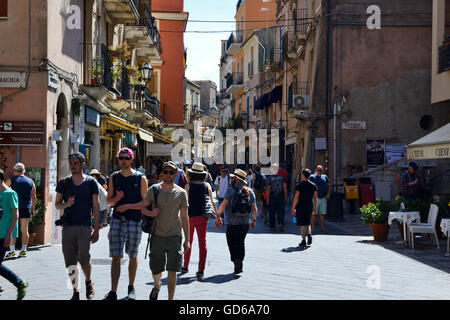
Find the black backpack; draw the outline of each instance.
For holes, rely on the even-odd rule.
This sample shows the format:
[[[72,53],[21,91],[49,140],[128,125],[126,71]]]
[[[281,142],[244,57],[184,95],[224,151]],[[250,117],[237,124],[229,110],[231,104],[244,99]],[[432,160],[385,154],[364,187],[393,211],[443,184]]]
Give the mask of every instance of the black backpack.
[[[233,198],[232,205],[231,210],[232,208],[232,214],[237,214],[235,213],[242,214],[246,214],[251,213],[250,197],[250,193],[248,196],[245,192],[243,187],[237,192]]]
[[[255,175],[255,180],[253,185],[253,189],[258,190],[263,190],[265,183],[263,178],[261,174],[261,173],[256,172]]]
[[[153,217],[149,217],[144,215],[142,215],[142,219],[141,228],[144,233],[146,233],[151,234],[152,232],[153,220],[155,219]],[[153,203],[155,203],[155,209],[156,207],[157,199],[159,191],[159,188],[157,184],[151,186],[154,196],[154,200]],[[151,205],[147,208],[150,210],[152,210],[152,205]]]

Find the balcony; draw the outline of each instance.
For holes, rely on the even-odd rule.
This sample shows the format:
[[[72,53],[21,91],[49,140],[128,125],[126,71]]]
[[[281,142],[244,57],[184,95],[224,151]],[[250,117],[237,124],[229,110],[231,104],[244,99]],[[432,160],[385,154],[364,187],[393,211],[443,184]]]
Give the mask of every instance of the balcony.
[[[234,95],[238,92],[244,88],[243,79],[243,75],[240,71],[239,73],[234,73],[230,75],[227,79],[227,93],[231,93]]]
[[[132,23],[138,20],[139,16],[138,8],[139,6],[139,0],[103,0],[103,5],[109,16],[113,19],[116,24],[121,24]]]
[[[221,104],[226,105],[230,103],[231,101],[231,93],[224,91],[223,91],[219,93],[216,98],[216,104],[219,105]]]
[[[151,64],[158,64],[161,60],[162,50],[160,44],[160,35],[157,29],[154,17],[152,16],[146,2],[140,2],[139,7],[139,19],[137,23],[128,23],[125,27],[125,31],[124,35],[125,39],[133,48],[137,49],[137,54],[142,57],[147,62]]]
[[[238,36],[236,39],[234,36],[234,34],[231,34],[227,42],[227,52],[226,50],[227,55],[232,56],[236,55],[239,51],[241,47],[242,41],[242,36]]]
[[[285,32],[282,37],[282,44],[283,60],[286,60],[295,59],[297,50],[299,46],[298,45],[296,39],[296,34],[293,32]]]
[[[306,42],[308,32],[309,32],[311,28],[310,25],[310,20],[308,16],[309,12],[310,11],[306,8],[302,8],[304,9],[298,9],[294,11],[294,19],[295,23],[294,27],[294,31],[296,35],[297,41],[298,41],[303,44]]]
[[[132,107],[126,112],[135,118],[139,122],[146,125],[150,125],[161,122],[160,102],[152,96],[152,94],[148,88],[144,85],[133,85],[131,88],[131,96],[129,100],[128,100]]]

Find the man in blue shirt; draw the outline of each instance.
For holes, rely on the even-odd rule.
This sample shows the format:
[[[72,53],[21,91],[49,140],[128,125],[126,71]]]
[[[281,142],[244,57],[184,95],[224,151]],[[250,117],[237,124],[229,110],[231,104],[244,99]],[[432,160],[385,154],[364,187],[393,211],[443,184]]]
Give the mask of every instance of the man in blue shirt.
[[[309,179],[312,182],[317,185],[318,191],[318,197],[316,214],[312,215],[311,230],[312,233],[317,222],[317,214],[320,218],[320,227],[322,232],[326,232],[324,225],[325,216],[327,213],[327,202],[330,197],[331,186],[329,178],[323,173],[323,167],[320,165],[318,165],[315,170],[315,174],[311,175]]]

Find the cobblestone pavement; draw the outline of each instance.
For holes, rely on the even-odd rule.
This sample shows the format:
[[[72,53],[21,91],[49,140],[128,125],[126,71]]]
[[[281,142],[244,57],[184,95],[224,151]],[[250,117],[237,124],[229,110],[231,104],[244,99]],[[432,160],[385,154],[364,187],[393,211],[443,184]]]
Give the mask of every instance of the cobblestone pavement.
[[[259,217],[255,230],[249,232],[246,241],[246,257],[244,263],[244,273],[239,277],[234,276],[225,237],[225,228],[216,228],[210,220],[207,237],[208,255],[204,281],[198,281],[195,276],[198,259],[198,241],[194,238],[192,258],[188,273],[179,276],[175,296],[179,300],[260,300],[359,299],[381,300],[390,299],[450,299],[450,257],[444,257],[447,242],[441,239],[441,250],[435,249],[427,238],[417,240],[417,246],[415,251],[404,248],[397,227],[392,224],[388,241],[384,243],[375,243],[368,227],[361,224],[359,215],[345,215],[345,221],[326,221],[327,233],[318,232],[314,234],[312,246],[302,250],[297,247],[300,241],[299,230],[292,222],[287,207],[285,232],[270,232]],[[38,246],[30,248],[29,257],[3,262],[29,283],[26,300],[67,300],[72,296],[60,246]],[[97,299],[102,299],[110,289],[110,262],[106,229],[101,230],[100,241],[91,247],[93,269],[92,274]],[[145,234],[140,247],[138,270],[135,285],[138,300],[147,299],[153,285],[148,259],[143,259],[147,242]],[[125,257],[122,262],[122,274],[119,284],[118,295],[119,299],[125,298],[128,284],[127,266],[129,260]],[[5,291],[0,294],[0,300],[15,299],[17,290],[1,277],[0,285]],[[167,299],[166,276],[164,272],[162,289],[159,296],[161,300]],[[84,300],[84,277],[80,276],[81,296]]]

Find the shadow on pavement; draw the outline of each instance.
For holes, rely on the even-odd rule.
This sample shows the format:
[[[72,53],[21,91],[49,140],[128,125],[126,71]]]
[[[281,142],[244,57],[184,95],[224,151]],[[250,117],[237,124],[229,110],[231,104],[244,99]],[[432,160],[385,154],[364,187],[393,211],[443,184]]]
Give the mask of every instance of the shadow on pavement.
[[[310,247],[306,246],[308,247],[291,247],[282,249],[281,252],[289,253],[294,252],[299,252],[307,250]]]

